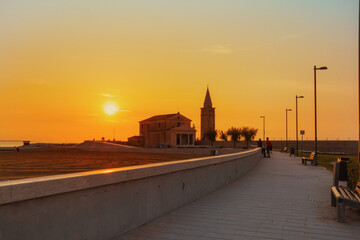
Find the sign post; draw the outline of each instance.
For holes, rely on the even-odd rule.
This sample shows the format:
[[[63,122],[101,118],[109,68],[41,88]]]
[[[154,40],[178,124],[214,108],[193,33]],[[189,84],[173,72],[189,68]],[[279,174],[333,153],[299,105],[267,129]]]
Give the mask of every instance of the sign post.
[[[301,158],[303,155],[303,137],[305,134],[305,130],[300,130],[300,133],[302,137],[301,144]]]

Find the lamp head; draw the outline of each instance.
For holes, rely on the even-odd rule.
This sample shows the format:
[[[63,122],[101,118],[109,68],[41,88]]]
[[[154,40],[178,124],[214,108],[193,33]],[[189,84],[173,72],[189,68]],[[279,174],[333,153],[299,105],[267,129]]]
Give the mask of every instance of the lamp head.
[[[314,68],[316,70],[326,70],[329,69],[325,66],[317,68],[315,65]]]
[[[298,98],[304,98],[304,96],[295,96]]]
[[[286,109],[286,111],[292,111],[292,109]]]

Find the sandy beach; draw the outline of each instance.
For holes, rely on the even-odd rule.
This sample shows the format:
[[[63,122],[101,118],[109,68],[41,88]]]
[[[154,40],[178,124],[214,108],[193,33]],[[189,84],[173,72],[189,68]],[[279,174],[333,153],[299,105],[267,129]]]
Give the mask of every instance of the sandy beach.
[[[202,154],[179,154],[157,153],[148,153],[110,152],[94,152],[81,150],[75,147],[51,147],[49,148],[45,148],[22,150],[18,152],[13,151],[9,152],[0,152],[0,180],[10,180],[53,175],[102,169],[115,168],[153,163],[170,161],[207,156]]]

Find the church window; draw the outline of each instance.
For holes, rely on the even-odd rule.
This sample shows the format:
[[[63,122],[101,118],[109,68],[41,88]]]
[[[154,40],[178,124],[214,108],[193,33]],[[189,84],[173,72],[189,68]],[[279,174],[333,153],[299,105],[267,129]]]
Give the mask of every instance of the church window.
[[[180,125],[180,122],[177,122],[177,127],[181,126]]]
[[[148,129],[149,128],[149,124],[147,124]]]
[[[158,127],[160,128],[161,127],[161,123],[158,123]]]

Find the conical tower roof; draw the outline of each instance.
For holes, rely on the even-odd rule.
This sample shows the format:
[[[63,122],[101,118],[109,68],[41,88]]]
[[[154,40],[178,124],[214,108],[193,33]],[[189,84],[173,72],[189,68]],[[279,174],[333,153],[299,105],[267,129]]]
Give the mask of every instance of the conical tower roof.
[[[207,90],[204,102],[204,108],[212,108],[212,103],[208,87],[207,86]]]

